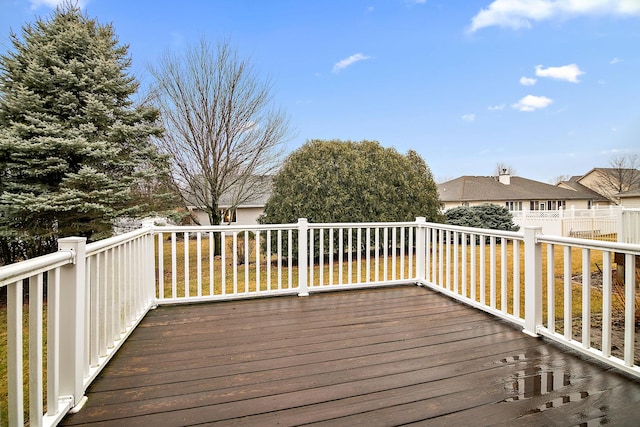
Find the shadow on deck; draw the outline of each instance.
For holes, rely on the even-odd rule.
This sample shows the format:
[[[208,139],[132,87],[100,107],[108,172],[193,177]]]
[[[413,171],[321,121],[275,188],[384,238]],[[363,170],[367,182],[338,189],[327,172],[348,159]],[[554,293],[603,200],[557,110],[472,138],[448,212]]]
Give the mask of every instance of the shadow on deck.
[[[640,382],[540,338],[532,338],[498,319],[420,287],[405,286],[370,290],[314,294],[309,297],[285,297],[157,308],[150,312],[87,392],[89,402],[79,413],[67,416],[61,425],[84,424],[142,426],[177,426],[201,424],[248,425],[398,425],[415,423],[452,426],[475,425],[638,425],[640,421]]]

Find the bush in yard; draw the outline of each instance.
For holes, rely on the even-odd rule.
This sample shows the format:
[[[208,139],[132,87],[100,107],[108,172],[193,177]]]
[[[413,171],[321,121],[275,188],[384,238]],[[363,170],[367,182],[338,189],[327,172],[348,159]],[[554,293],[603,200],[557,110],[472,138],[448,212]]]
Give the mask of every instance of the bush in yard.
[[[519,231],[519,226],[515,225],[513,221],[513,217],[510,211],[505,207],[492,204],[485,204],[481,205],[469,207],[462,206],[450,209],[445,212],[446,220],[447,224],[470,227],[496,230],[515,231]]]
[[[272,194],[265,207],[264,214],[260,219],[260,223],[294,223],[299,218],[307,218],[310,223],[365,222],[387,222],[414,221],[416,217],[424,217],[431,222],[442,222],[439,199],[435,182],[425,161],[414,150],[402,155],[392,148],[386,148],[374,141],[357,142],[334,140],[311,140],[288,157],[280,171],[274,176]],[[348,239],[345,235],[343,250],[357,251],[364,248],[346,247]],[[338,249],[338,237],[334,235],[334,254]],[[326,253],[329,247],[328,236],[324,235]]]
[[[479,216],[477,212],[473,209],[469,207],[465,206],[460,206],[447,210],[445,213],[446,223],[451,225],[471,227],[478,228],[482,228],[482,224]]]
[[[339,222],[374,222],[411,221],[420,216],[432,222],[441,222],[440,203],[435,182],[426,163],[414,150],[403,156],[394,149],[382,147],[378,142],[370,141],[357,142],[333,140],[311,140],[289,156],[281,169],[274,177],[272,194],[265,207],[261,223],[291,223],[302,217],[314,223]]]

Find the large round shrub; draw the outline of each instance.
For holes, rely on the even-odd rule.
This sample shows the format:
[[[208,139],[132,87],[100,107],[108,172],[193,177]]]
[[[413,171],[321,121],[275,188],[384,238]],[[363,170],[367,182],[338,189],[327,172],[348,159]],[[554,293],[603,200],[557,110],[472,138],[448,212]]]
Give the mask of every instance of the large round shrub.
[[[261,223],[291,223],[303,217],[314,223],[346,222],[410,221],[421,215],[429,221],[440,221],[439,200],[436,185],[425,161],[413,150],[404,155],[391,148],[384,148],[378,142],[370,141],[357,142],[333,140],[311,140],[291,154],[273,180],[272,194],[265,207]]]

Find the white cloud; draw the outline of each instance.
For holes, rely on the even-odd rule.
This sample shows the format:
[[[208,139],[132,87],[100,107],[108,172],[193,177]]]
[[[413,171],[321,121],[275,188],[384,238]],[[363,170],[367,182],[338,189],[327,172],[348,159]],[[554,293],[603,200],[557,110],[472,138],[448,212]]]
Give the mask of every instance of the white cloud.
[[[500,105],[490,106],[489,105],[488,110],[491,111],[499,111],[503,110],[506,106],[505,104],[498,104]]]
[[[541,77],[553,78],[554,79],[563,80],[574,83],[579,83],[578,76],[585,74],[576,64],[564,65],[566,66],[544,68],[540,65],[536,65],[536,76]]]
[[[527,95],[521,99],[516,103],[511,106],[520,111],[527,112],[536,111],[534,110],[545,108],[551,104],[553,100],[544,96]]]
[[[58,6],[62,5],[65,0],[30,0],[30,5],[31,10],[36,10],[43,6],[49,8],[54,9]],[[73,4],[76,4],[81,10],[85,7],[89,0],[79,0]]]
[[[534,84],[538,81],[536,80],[538,79],[522,76],[519,81],[521,85],[528,86],[536,85]]]
[[[613,65],[621,62],[623,61],[617,57],[615,57],[608,63]]]
[[[472,33],[483,28],[493,26],[506,27],[514,29],[531,28],[533,21],[542,21],[557,18],[568,18],[587,15],[606,15],[621,16],[640,15],[640,2],[636,0],[494,0],[487,8],[483,8],[473,18],[468,30]]]
[[[332,71],[333,73],[337,73],[355,63],[359,61],[366,60],[372,58],[361,53],[356,54],[352,55],[347,58],[341,60],[334,65]]]
[[[472,122],[474,121],[476,117],[475,114],[466,114],[461,116],[462,120],[463,120],[467,122]]]

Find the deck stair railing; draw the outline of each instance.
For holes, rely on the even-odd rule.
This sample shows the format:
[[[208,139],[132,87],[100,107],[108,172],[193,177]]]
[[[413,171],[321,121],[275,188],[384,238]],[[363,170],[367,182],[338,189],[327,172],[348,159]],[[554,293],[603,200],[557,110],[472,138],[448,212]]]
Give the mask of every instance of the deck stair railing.
[[[640,376],[639,356],[635,344],[635,326],[639,318],[637,284],[639,245],[543,235],[538,227],[527,228],[522,232],[507,232],[427,223],[424,218],[400,223],[351,223],[317,224],[301,219],[295,224],[275,225],[194,227],[145,225],[142,229],[91,244],[80,238],[61,238],[57,253],[0,268],[0,287],[6,287],[7,396],[0,396],[0,424],[48,426],[57,425],[66,413],[82,406],[85,390],[145,315],[155,305],[203,302],[290,294],[304,296],[317,292],[406,284],[425,286],[516,324],[527,334],[547,337],[633,375]],[[24,352],[23,339],[29,344]]]

